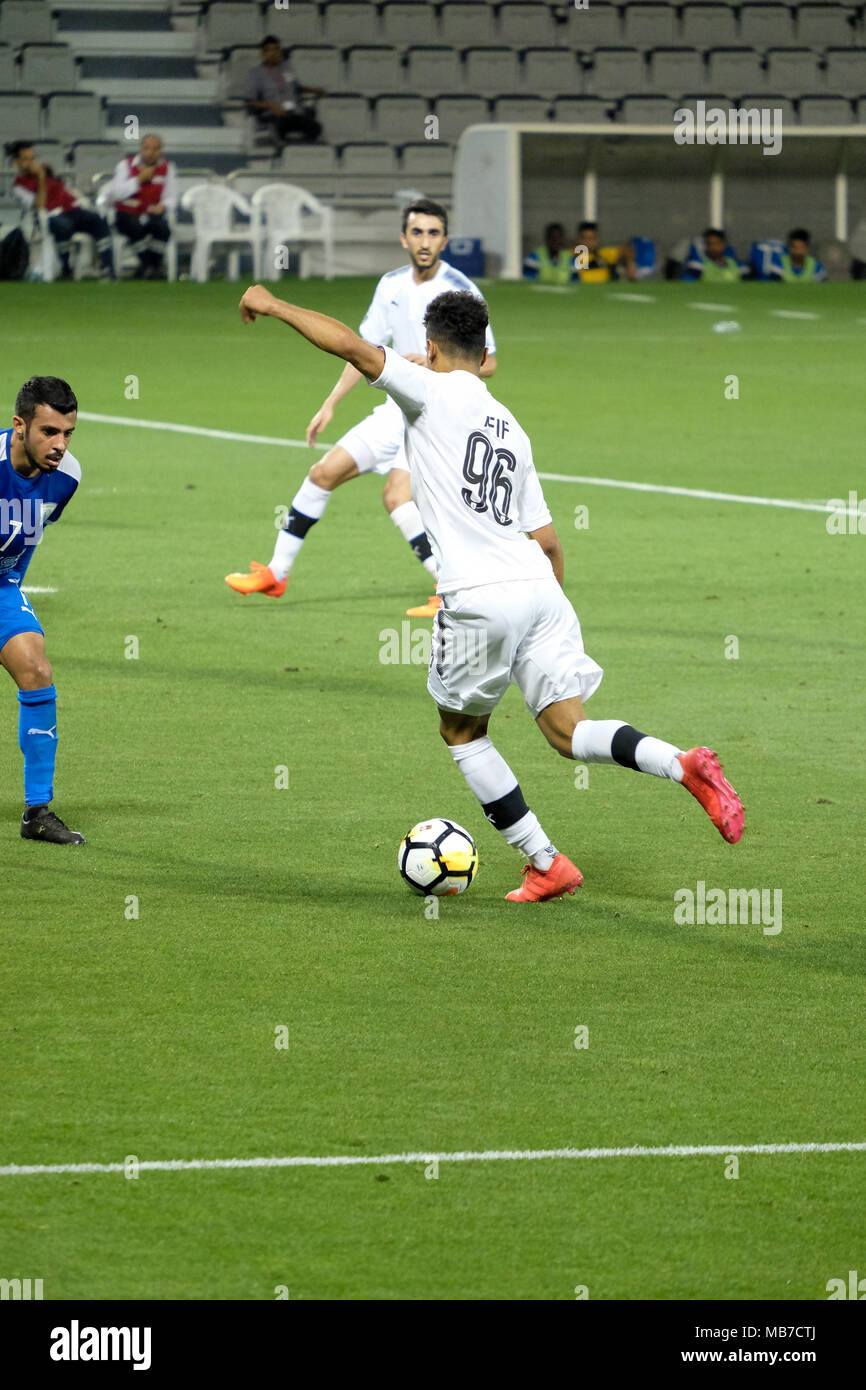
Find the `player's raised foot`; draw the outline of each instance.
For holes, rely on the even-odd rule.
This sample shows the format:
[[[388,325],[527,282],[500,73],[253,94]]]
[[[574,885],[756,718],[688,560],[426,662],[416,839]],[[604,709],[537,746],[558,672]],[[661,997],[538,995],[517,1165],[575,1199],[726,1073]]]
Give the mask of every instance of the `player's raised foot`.
[[[69,829],[65,824],[50,808],[48,804],[28,807],[22,818],[20,833],[22,837],[57,844],[86,844],[85,838],[78,832]]]
[[[583,883],[583,874],[563,853],[558,853],[551,866],[547,871],[541,871],[528,864],[523,870],[524,878],[519,888],[506,895],[507,900],[518,902],[543,901],[559,897],[567,893],[571,894]]]
[[[744,809],[738,795],[724,776],[717,754],[709,748],[699,747],[686,751],[678,756],[683,770],[683,784],[701,804],[725,840],[732,844],[738,842],[744,831]]]
[[[287,580],[278,581],[268,566],[253,561],[249,573],[234,572],[225,577],[225,581],[234,591],[247,595],[254,593],[261,593],[277,599],[284,594],[287,586]]]
[[[442,605],[442,599],[437,595],[430,596],[425,604],[411,608],[407,610],[407,616],[414,617],[434,617]]]

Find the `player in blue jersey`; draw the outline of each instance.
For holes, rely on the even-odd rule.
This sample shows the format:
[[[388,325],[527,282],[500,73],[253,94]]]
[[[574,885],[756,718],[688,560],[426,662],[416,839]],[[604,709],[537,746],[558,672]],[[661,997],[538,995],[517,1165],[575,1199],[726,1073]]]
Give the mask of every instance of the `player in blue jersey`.
[[[19,714],[19,743],[24,759],[25,806],[20,833],[23,838],[66,844],[85,844],[83,835],[70,829],[50,810],[57,743],[56,692],[46,654],[43,631],[21,584],[45,524],[57,521],[76,490],[82,474],[78,462],[67,450],[75,426],[78,402],[68,383],[56,377],[32,377],[23,385],[17,396],[11,429],[0,432],[0,662],[18,686]]]

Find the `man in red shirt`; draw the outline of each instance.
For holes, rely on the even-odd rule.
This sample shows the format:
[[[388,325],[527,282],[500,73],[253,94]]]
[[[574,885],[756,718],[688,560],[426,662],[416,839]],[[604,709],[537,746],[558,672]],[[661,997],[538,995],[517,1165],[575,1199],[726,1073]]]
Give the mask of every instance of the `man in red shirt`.
[[[87,233],[94,238],[100,264],[100,279],[115,279],[112,244],[109,225],[100,214],[80,206],[78,199],[54,173],[50,167],[36,160],[32,142],[18,140],[6,145],[6,153],[12,159],[17,171],[12,190],[26,211],[47,212],[49,228],[54,239],[61,264],[61,279],[72,279],[72,273],[69,260],[72,236],[77,232]]]
[[[140,262],[134,278],[143,279],[164,278],[163,263],[165,246],[171,235],[171,229],[165,214],[176,207],[176,173],[174,164],[165,158],[160,137],[149,133],[142,139],[139,153],[125,157],[116,165],[110,189],[110,196],[116,210],[115,221],[117,231],[134,245]]]

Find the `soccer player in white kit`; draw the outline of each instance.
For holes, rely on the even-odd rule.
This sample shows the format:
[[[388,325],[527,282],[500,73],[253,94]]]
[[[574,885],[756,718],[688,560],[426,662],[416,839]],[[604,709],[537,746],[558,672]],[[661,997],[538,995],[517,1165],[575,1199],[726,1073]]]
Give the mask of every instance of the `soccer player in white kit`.
[[[410,488],[408,466],[403,448],[404,423],[400,409],[388,398],[363,421],[348,431],[312,468],[292,501],[289,517],[279,532],[270,564],[252,563],[251,572],[227,574],[225,583],[242,594],[263,593],[276,599],[284,594],[290,570],[310,530],[322,516],[334,490],[351,479],[370,472],[387,476],[383,494],[385,508],[411,548],[435,582],[436,563]],[[361,337],[376,344],[390,342],[397,352],[422,365],[426,362],[424,314],[430,302],[444,291],[465,290],[481,294],[469,278],[439,258],[447,242],[447,213],[439,204],[422,198],[403,209],[401,240],[411,262],[381,277],[359,330]],[[307,427],[306,438],[311,446],[331,421],[335,407],[363,378],[352,364],[347,364],[334,388]],[[489,324],[486,333],[487,356],[481,375],[490,378],[496,367],[496,345]],[[425,604],[407,610],[409,616],[434,616],[441,602],[435,594]]]
[[[513,679],[548,743],[563,756],[583,762],[609,762],[681,783],[699,800],[725,839],[734,844],[742,836],[744,815],[739,797],[723,776],[717,754],[704,746],[685,752],[620,720],[588,720],[582,703],[599,687],[603,671],[584,651],[579,621],[562,589],[563,553],[535,471],[529,440],[511,412],[489,394],[479,375],[485,356],[486,305],[471,293],[445,293],[426,312],[427,369],[401,358],[392,348],[373,346],[334,319],[279,301],[260,285],[248,289],[239,304],[245,323],[262,314],[280,319],[323,350],[344,358],[397,403],[405,417],[405,444],[414,496],[437,560],[442,607],[435,617],[428,688],[440,711],[440,732],[488,820],[529,859],[521,886],[506,896],[511,901],[540,901],[572,893],[583,880],[579,869],[555,847],[525,801],[516,778],[487,735],[490,716]]]

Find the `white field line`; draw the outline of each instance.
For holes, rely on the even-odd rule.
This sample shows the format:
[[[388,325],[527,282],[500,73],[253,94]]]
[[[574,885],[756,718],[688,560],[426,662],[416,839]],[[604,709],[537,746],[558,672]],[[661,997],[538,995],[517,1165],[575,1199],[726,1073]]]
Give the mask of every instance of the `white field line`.
[[[22,585],[21,588],[24,593],[41,595],[50,594],[56,594],[58,591],[56,587],[46,586],[42,586]]]
[[[816,320],[821,317],[817,312],[797,311],[778,309],[774,309],[769,311],[772,316],[789,319],[798,320]]]
[[[708,311],[731,311],[736,307],[728,304],[722,304],[698,301],[693,301],[687,305],[692,309]]]
[[[644,1157],[670,1158],[739,1155],[823,1154],[841,1152],[866,1152],[866,1141],[728,1145],[671,1145],[659,1147],[638,1146],[582,1149],[570,1148],[527,1150],[491,1150],[439,1152],[432,1150],[375,1155],[300,1156],[211,1159],[138,1160],[131,1157],[127,1163],[97,1163],[0,1166],[0,1177],[12,1176],[123,1173],[134,1166],[136,1172],[151,1171],[226,1170],[267,1168],[382,1166],[437,1162],[470,1162],[629,1158]]]
[[[131,426],[158,431],[174,432],[230,441],[306,449],[310,447],[305,440],[291,439],[244,433],[122,416],[110,415],[79,411],[78,418],[89,422],[125,426]],[[319,443],[311,447],[321,449],[329,449],[330,445]]]
[[[656,302],[656,296],[647,294],[627,292],[611,292],[607,297],[617,300],[627,302],[652,303]]]

